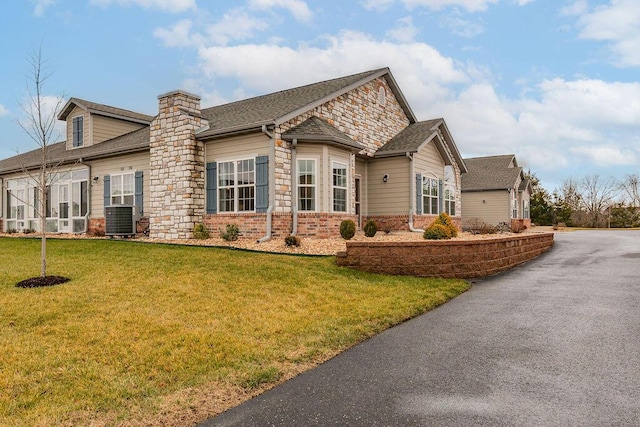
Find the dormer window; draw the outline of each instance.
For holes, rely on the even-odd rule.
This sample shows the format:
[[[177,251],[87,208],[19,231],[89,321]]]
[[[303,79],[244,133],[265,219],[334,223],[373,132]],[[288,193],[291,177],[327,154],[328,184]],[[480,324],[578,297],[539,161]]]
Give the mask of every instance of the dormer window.
[[[83,146],[83,116],[79,116],[72,119],[73,133],[73,146],[74,148]]]

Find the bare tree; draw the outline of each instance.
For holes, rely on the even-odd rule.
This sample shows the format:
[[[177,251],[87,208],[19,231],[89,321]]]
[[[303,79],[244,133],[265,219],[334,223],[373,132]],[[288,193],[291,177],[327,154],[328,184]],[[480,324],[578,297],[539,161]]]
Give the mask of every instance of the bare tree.
[[[581,209],[586,213],[587,226],[592,227],[597,227],[605,225],[605,213],[610,207],[618,193],[619,189],[619,185],[613,177],[603,179],[598,174],[592,174],[584,177],[579,184],[579,190],[581,197]]]
[[[640,175],[636,173],[632,174],[627,174],[624,178],[620,184],[621,190],[623,191],[625,199],[629,206],[636,207],[640,207]]]
[[[58,136],[55,128],[58,114],[63,104],[63,96],[57,97],[52,106],[47,104],[47,100],[43,92],[44,84],[52,75],[45,61],[42,57],[42,49],[40,48],[28,56],[28,62],[30,67],[27,77],[27,88],[28,96],[26,101],[21,106],[24,114],[23,118],[17,120],[18,124],[37,145],[39,153],[38,167],[32,168],[23,167],[23,170],[34,187],[38,195],[35,201],[29,200],[27,204],[32,204],[37,211],[41,236],[41,265],[40,274],[42,278],[46,277],[47,262],[46,251],[46,208],[47,192],[54,175],[53,171],[60,165],[61,161],[53,162],[50,147]]]

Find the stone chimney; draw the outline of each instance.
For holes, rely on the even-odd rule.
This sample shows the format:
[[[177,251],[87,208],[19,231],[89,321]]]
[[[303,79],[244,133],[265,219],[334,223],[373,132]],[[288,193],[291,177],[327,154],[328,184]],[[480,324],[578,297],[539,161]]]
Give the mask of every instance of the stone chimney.
[[[205,207],[205,171],[204,144],[195,138],[195,132],[207,123],[201,117],[200,97],[183,91],[177,90],[159,96],[159,115],[151,122],[150,130],[150,237],[162,239],[179,239],[192,238],[194,225],[202,221]]]

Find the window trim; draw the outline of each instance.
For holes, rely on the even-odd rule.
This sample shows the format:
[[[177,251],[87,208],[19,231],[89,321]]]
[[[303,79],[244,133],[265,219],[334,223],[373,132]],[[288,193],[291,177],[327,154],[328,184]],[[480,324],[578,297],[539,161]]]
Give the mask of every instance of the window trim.
[[[257,196],[256,175],[256,160],[257,156],[247,156],[245,157],[221,159],[216,161],[216,176],[215,176],[217,187],[216,185],[217,199],[217,213],[222,214],[245,213],[255,213],[256,211]],[[243,161],[251,161],[253,165],[253,184],[240,186],[238,184],[238,172],[237,163]],[[239,188],[249,188],[253,187],[253,210],[238,210],[239,204]],[[220,179],[221,165],[227,163],[234,163],[233,174],[233,186],[222,186],[220,183]],[[234,193],[233,198],[233,210],[221,210],[221,203],[222,199],[220,196],[220,190],[232,188]]]
[[[456,216],[456,197],[455,186],[451,184],[445,182],[443,190],[444,192],[443,196],[444,210],[442,210],[451,216]],[[453,204],[453,212],[451,212],[451,204]]]
[[[129,172],[125,172],[110,174],[110,189],[109,205],[111,206],[118,205],[135,206],[135,171],[131,171]],[[131,193],[124,193],[124,181],[123,177],[131,175],[131,184],[132,186]],[[119,190],[122,190],[122,193],[118,195],[114,195],[114,187],[115,189],[114,180],[115,177],[120,177],[121,179],[120,186]],[[123,203],[125,199],[123,198],[130,196],[132,200],[132,203]],[[113,197],[120,197],[120,203],[114,203]]]
[[[331,158],[330,161],[331,168],[330,169],[330,190],[330,205],[332,213],[343,213],[348,214],[350,210],[350,195],[349,186],[350,180],[349,165],[349,161],[341,158]],[[345,177],[346,183],[345,187],[338,187],[334,185],[334,166],[335,164],[344,166],[345,172]],[[337,189],[345,189],[345,210],[343,211],[335,210],[335,201],[334,190]]]
[[[438,215],[440,212],[441,206],[440,208],[439,179],[433,174],[428,175],[423,173],[422,176],[421,195],[422,205],[422,213],[425,215]],[[435,195],[429,194],[425,194],[425,180],[430,180],[430,188],[435,182]],[[432,199],[435,199],[436,203],[436,213],[431,212],[432,203]],[[425,200],[427,198],[429,199],[429,203],[425,205]],[[428,212],[426,211],[428,206]]]
[[[297,206],[298,211],[303,212],[318,212],[318,195],[319,185],[318,181],[319,177],[319,159],[315,157],[296,157],[296,174],[295,178],[296,186],[296,194],[295,194]],[[306,184],[300,184],[299,177],[300,179],[300,171],[299,162],[302,161],[309,161],[313,162],[313,174],[314,182],[312,185]],[[302,209],[300,199],[300,195],[299,191],[301,187],[308,188],[313,188],[313,201],[314,209],[308,210]]]

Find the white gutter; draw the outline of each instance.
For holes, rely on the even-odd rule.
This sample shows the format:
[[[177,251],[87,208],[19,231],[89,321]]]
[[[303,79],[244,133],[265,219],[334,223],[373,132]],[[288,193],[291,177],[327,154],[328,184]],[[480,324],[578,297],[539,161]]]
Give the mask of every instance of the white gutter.
[[[413,154],[409,152],[405,153],[410,162],[410,207],[414,203],[415,195],[417,190],[415,187],[415,175],[413,158]],[[408,227],[411,232],[419,232],[424,233],[423,229],[414,228],[413,223],[413,219],[414,209],[413,207],[409,209],[408,218]]]

